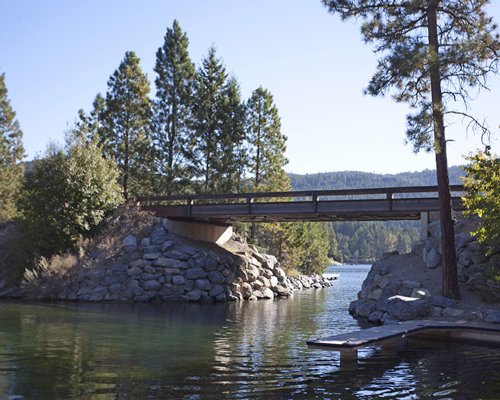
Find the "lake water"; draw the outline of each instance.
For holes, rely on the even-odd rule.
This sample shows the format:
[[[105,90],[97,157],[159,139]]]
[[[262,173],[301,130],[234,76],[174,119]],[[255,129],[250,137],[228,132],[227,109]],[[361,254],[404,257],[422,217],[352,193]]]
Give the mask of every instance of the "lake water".
[[[429,399],[500,399],[500,348],[443,343],[415,342],[408,346],[395,348],[390,355],[375,347],[361,351],[358,364],[349,369],[340,368],[339,355],[335,352],[307,349],[306,339],[359,329],[358,323],[347,314],[348,303],[354,299],[369,268],[365,266],[330,267],[329,272],[340,273],[332,288],[295,293],[289,300],[262,301],[211,305],[189,304],[34,304],[0,303],[0,400],[43,399],[81,399],[96,400],[119,399],[199,399],[210,398],[241,399],[253,398],[278,399]]]

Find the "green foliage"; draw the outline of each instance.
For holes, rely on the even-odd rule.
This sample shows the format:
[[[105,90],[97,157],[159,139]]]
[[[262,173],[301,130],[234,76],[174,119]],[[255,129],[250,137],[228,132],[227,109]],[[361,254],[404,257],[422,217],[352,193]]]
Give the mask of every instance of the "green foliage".
[[[272,94],[264,88],[260,87],[252,93],[247,103],[247,133],[249,145],[249,166],[251,186],[251,191],[281,191],[286,190],[289,186],[289,180],[284,171],[284,167],[288,162],[285,156],[287,137],[281,133],[281,123],[277,107],[275,106]]]
[[[195,74],[195,68],[190,58],[188,50],[189,41],[186,34],[182,31],[177,20],[174,20],[172,28],[168,28],[164,40],[163,46],[159,48],[156,54],[156,62],[154,70],[157,75],[155,80],[156,90],[156,99],[154,103],[153,131],[152,137],[157,153],[156,168],[161,178],[162,189],[168,194],[180,193],[189,185],[192,173],[186,162],[186,157],[192,149],[193,133],[190,121],[192,117],[192,98],[194,90]]]
[[[102,133],[100,137],[104,155],[108,158],[115,160],[119,167],[121,184],[125,200],[132,195],[143,194],[151,191],[154,174],[154,154],[151,142],[150,131],[152,111],[149,97],[150,87],[148,79],[139,66],[140,61],[134,52],[128,51],[125,55],[124,59],[109,79],[106,97],[106,108],[104,113]]]
[[[476,0],[472,1],[452,0],[443,1],[435,0],[418,1],[396,0],[322,0],[330,12],[339,14],[343,19],[354,18],[361,18],[364,22],[361,29],[362,36],[366,42],[375,44],[375,51],[382,56],[378,60],[377,69],[366,90],[367,94],[376,95],[391,94],[397,102],[407,102],[416,112],[407,116],[407,138],[414,146],[415,151],[424,148],[428,150],[432,149],[432,136],[437,111],[446,115],[461,115],[467,118],[484,133],[486,128],[478,124],[477,120],[466,114],[469,100],[468,90],[472,88],[485,88],[487,75],[497,72],[499,43],[495,23],[484,13],[488,0]],[[439,86],[442,98],[436,97],[431,100],[431,89]],[[440,71],[437,81],[431,82],[431,75],[436,69]],[[437,49],[433,41],[432,28],[437,28]],[[437,14],[437,26],[433,26],[432,17],[433,12]],[[436,101],[442,103],[438,111]]]
[[[230,77],[227,82],[224,93],[221,126],[221,134],[219,142],[217,165],[218,179],[220,182],[217,186],[219,191],[223,193],[240,192],[243,187],[245,174],[248,162],[247,156],[245,124],[246,111],[245,106],[242,101],[239,83],[235,77]]]
[[[480,224],[477,230],[472,234],[477,235],[479,241],[492,249],[500,246],[500,158],[496,155],[487,147],[484,152],[480,151],[470,154],[466,159],[471,163],[464,168],[467,175],[463,179],[466,194],[463,198],[463,202],[466,209],[466,215],[473,216],[478,216],[480,219]]]
[[[23,177],[23,163],[24,149],[22,143],[22,133],[19,123],[15,117],[15,113],[11,107],[5,82],[5,73],[0,76],[0,183],[0,223],[7,221],[16,216],[16,200],[19,192]]]
[[[28,237],[33,249],[32,253],[47,256],[71,248],[81,237],[90,233],[104,219],[105,215],[117,207],[123,201],[117,181],[119,173],[116,164],[111,160],[103,158],[100,147],[94,142],[89,143],[76,138],[69,142],[66,150],[51,145],[43,158],[35,160],[33,173],[27,175],[20,204],[23,219],[24,235]]]
[[[341,260],[354,263],[365,263],[372,262],[385,253],[396,250],[402,253],[411,251],[412,244],[419,239],[419,222],[407,221],[389,221],[387,222],[337,222],[330,224],[335,232],[336,240],[338,244],[338,256],[330,253],[335,260]],[[434,170],[426,170],[419,172],[409,172],[394,174],[380,174],[352,171],[346,171],[303,175],[289,174],[293,190],[312,190],[387,187],[394,186],[419,186],[436,185],[436,174]],[[463,175],[463,170],[459,167],[450,167],[449,173],[452,184],[460,184],[460,180]]]

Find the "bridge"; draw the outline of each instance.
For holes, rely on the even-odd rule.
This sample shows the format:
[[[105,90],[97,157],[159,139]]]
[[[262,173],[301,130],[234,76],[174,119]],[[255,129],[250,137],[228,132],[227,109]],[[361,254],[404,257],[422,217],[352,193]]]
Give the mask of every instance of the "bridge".
[[[167,218],[170,222],[170,229],[176,230],[181,229],[180,233],[188,236],[187,231],[200,230],[205,223],[226,228],[236,222],[260,222],[321,221],[378,221],[401,220],[422,220],[422,235],[426,236],[428,222],[431,214],[439,212],[438,186],[414,186],[412,187],[393,187],[339,190],[327,190],[217,194],[207,194],[139,197],[136,204],[146,210],[152,211],[159,217]],[[463,192],[463,185],[452,185],[450,189],[452,193],[452,208],[456,211],[462,211],[462,203],[459,193]],[[197,223],[189,229],[184,229],[188,223]],[[213,225],[209,230],[214,231]]]

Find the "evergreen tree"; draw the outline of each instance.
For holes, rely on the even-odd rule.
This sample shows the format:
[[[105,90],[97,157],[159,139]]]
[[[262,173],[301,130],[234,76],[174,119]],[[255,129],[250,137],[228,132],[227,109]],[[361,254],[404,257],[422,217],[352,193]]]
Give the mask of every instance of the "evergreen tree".
[[[281,122],[278,114],[278,110],[274,103],[273,97],[270,92],[260,86],[252,94],[247,103],[247,139],[249,143],[249,166],[251,186],[253,191],[281,191],[288,190],[290,186],[289,178],[286,175],[284,168],[288,161],[284,154],[286,150],[286,136],[281,133]]]
[[[441,233],[441,244],[443,255],[442,293],[447,297],[460,298],[455,248],[446,150],[445,117],[449,114],[459,114],[477,123],[475,119],[459,109],[450,108],[458,101],[468,104],[470,88],[485,88],[488,73],[497,72],[499,42],[492,19],[487,17],[484,11],[488,0],[413,0],[322,0],[332,13],[339,13],[343,19],[360,17],[365,20],[361,30],[366,42],[376,42],[376,51],[382,54],[375,73],[370,82],[366,92],[372,95],[381,95],[392,92],[396,101],[409,103],[417,112],[407,117],[407,137],[414,143],[416,151],[422,147],[433,148],[435,153],[440,202]],[[484,132],[485,126],[479,126]]]
[[[233,192],[239,192],[242,188],[244,175],[248,164],[245,142],[246,135],[245,128],[245,106],[241,100],[240,87],[235,77],[230,77],[227,83],[225,92],[222,116],[221,136],[218,145],[218,150],[219,156],[217,160],[218,181],[217,190],[224,193]]]
[[[154,174],[154,168],[153,164],[154,156],[152,149],[150,130],[152,113],[150,100],[148,96],[150,89],[149,82],[146,75],[142,71],[139,65],[139,59],[134,52],[128,51],[125,55],[124,59],[108,81],[108,90],[106,96],[106,107],[104,124],[101,140],[104,144],[103,150],[105,155],[115,160],[119,166],[121,183],[125,200],[131,195],[150,191]]]
[[[11,106],[8,97],[8,93],[5,81],[5,73],[0,76],[0,183],[0,223],[13,218],[16,214],[16,199],[19,193],[20,187],[23,177],[23,165],[24,149],[22,143],[22,132],[18,121],[15,117],[16,115]]]
[[[195,67],[190,58],[188,50],[189,41],[186,34],[181,29],[178,21],[174,20],[172,28],[168,28],[164,40],[163,46],[159,48],[156,54],[156,62],[154,70],[157,74],[155,81],[156,87],[156,99],[154,103],[153,138],[158,155],[157,166],[160,175],[165,178],[162,189],[168,194],[181,191],[191,180],[191,173],[185,161],[187,152],[191,151],[192,137],[192,130],[190,126],[192,107],[192,98],[194,87]]]
[[[213,192],[217,191],[218,172],[217,167],[219,155],[218,150],[218,145],[222,135],[222,125],[225,99],[226,95],[227,74],[221,59],[217,58],[215,48],[211,47],[197,72],[193,109],[196,144],[194,150],[190,155],[190,164],[196,172],[196,177],[202,181],[202,190],[206,192]]]
[[[96,140],[106,149],[106,143],[103,141],[107,138],[103,132],[106,108],[106,100],[99,92],[93,102],[93,110],[87,115],[82,108],[78,111],[79,119],[76,123],[76,129],[72,134],[80,136],[89,142]],[[103,151],[108,152],[111,150],[109,149]]]

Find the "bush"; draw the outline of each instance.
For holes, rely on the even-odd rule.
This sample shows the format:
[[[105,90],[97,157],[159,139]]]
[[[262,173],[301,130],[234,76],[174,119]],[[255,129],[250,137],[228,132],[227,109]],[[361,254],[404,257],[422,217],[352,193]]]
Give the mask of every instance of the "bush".
[[[471,163],[463,169],[465,169],[466,175],[463,179],[465,190],[465,195],[462,200],[466,209],[465,214],[470,216],[477,215],[480,219],[480,223],[478,229],[473,233],[481,243],[490,248],[490,253],[495,248],[500,246],[500,158],[490,152],[490,148],[488,146],[484,152],[478,151],[468,156],[467,160]]]
[[[22,234],[27,237],[34,249],[34,253],[48,257],[73,247],[79,239],[93,231],[110,211],[122,203],[121,189],[117,182],[119,172],[115,162],[102,158],[102,152],[96,143],[73,139],[64,150],[53,145],[49,147],[45,157],[35,160],[33,171],[26,177],[20,204],[22,215]]]

